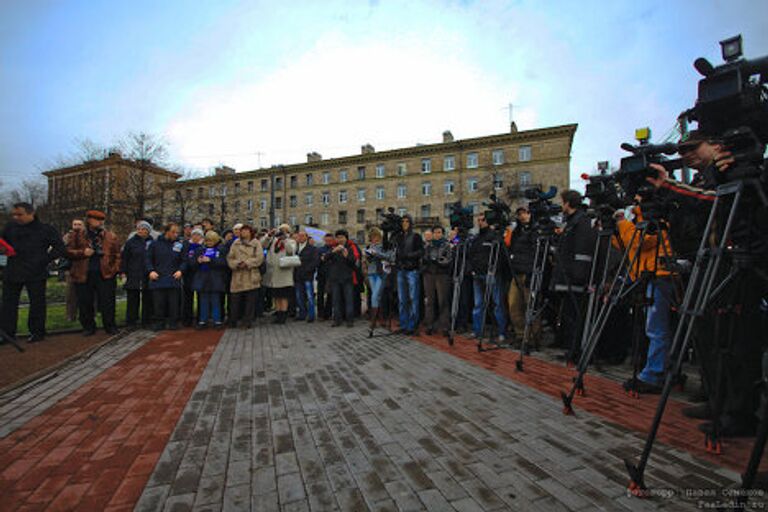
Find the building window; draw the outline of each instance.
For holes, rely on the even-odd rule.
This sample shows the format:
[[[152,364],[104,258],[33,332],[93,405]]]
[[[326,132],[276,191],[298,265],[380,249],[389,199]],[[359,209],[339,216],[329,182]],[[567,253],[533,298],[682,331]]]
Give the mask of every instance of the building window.
[[[358,202],[365,202],[366,200],[366,190],[363,188],[357,190],[357,198]]]
[[[213,203],[209,203],[208,208],[208,213],[209,215],[213,215],[215,212],[215,208]]]
[[[279,226],[281,223],[282,225],[282,219],[280,215],[278,214],[279,215],[275,215],[275,223],[274,227]]]
[[[267,200],[265,199],[261,199],[259,203],[260,203],[260,210],[265,211],[267,208]]]
[[[288,224],[291,226],[296,226],[297,224],[297,218],[295,215],[291,215],[289,218],[289,220]]]
[[[306,193],[305,196],[305,205],[308,206],[312,206],[313,202],[313,194],[311,193]]]
[[[254,182],[252,181],[248,181],[247,184],[247,189],[249,193],[252,193],[254,190]]]
[[[346,190],[340,190],[339,193],[338,198],[339,196],[339,203],[346,203],[348,199],[348,194]]]
[[[329,214],[327,213],[322,213],[321,216],[321,220],[320,224],[326,226],[330,224],[329,219]]]
[[[406,163],[398,163],[397,166],[397,175],[400,176],[405,176],[407,173],[407,167]]]
[[[358,180],[365,180],[366,176],[366,168],[363,166],[359,166],[357,169]]]
[[[221,193],[223,197],[226,197],[227,195],[227,189],[228,191],[227,185],[222,185],[221,189]]]
[[[263,228],[268,228],[268,223],[267,218],[263,217],[261,217],[259,221],[260,227]]]
[[[421,161],[421,172],[424,173],[431,173],[432,167],[432,163],[431,158],[423,158]]]
[[[426,218],[431,216],[431,205],[427,204],[423,205],[421,205],[420,210],[420,215],[422,218]]]
[[[343,183],[348,181],[348,171],[346,170],[341,170],[339,174],[339,180],[342,184]]]
[[[385,188],[382,186],[380,186],[376,188],[376,199],[379,200],[384,200],[385,198]]]
[[[478,155],[476,152],[472,152],[467,154],[467,168],[477,168],[479,164],[478,163]]]
[[[247,210],[248,212],[252,212],[253,210],[253,200],[251,199],[250,198],[247,202]]]
[[[503,179],[502,177],[498,175],[494,175],[493,180],[493,188],[498,191],[499,190],[503,189]]]
[[[444,191],[446,195],[453,195],[455,192],[455,185],[453,181],[445,181],[444,184]]]
[[[209,197],[216,197],[217,193],[216,187],[212,186],[209,189]]]
[[[451,155],[449,156],[444,157],[443,164],[443,170],[446,171],[451,171],[455,170],[455,157]]]
[[[342,225],[346,225],[347,223],[347,212],[344,210],[342,210],[338,212],[338,224]]]
[[[283,178],[281,177],[276,177],[274,182],[275,184],[275,189],[278,190],[282,190],[283,188]]]
[[[375,221],[377,222],[381,220],[383,215],[384,215],[384,209],[382,208],[376,208],[375,213]]]
[[[275,200],[274,205],[275,209],[282,209],[283,205],[282,197],[275,197]]]
[[[397,197],[398,199],[402,199],[406,198],[407,194],[407,186],[404,184],[399,184],[397,187]]]
[[[305,182],[306,186],[312,186],[314,178],[313,179],[313,174],[310,173],[305,175]]]
[[[234,194],[236,195],[240,193],[240,183],[235,183],[234,188]]]
[[[304,219],[304,223],[307,225],[311,225],[314,223],[312,214],[308,213],[306,213]]]
[[[528,146],[521,146],[519,149],[519,161],[523,162],[532,160],[532,150],[531,146],[527,145]]]
[[[356,213],[356,220],[358,224],[364,224],[365,222],[365,216],[366,210],[364,209],[358,209]]]
[[[289,177],[289,180],[290,188],[296,188],[298,184],[298,177],[295,175],[293,175]]]
[[[384,164],[377,164],[376,167],[376,178],[383,178],[386,176],[386,172]]]
[[[322,192],[321,199],[322,204],[326,207],[330,205],[330,192],[326,191]]]
[[[527,187],[531,185],[531,173],[528,171],[523,171],[519,173],[519,184],[521,188]]]
[[[478,182],[477,178],[469,178],[467,183],[469,192],[477,192],[478,190]]]
[[[423,197],[424,196],[430,196],[431,194],[431,182],[423,182],[421,188]]]
[[[398,214],[399,216],[403,216],[407,214],[407,208],[403,207],[399,207],[401,208],[398,208]]]
[[[500,150],[494,150],[492,153],[492,159],[493,165],[500,165],[504,164],[504,154],[503,150],[499,149]]]
[[[235,213],[239,213],[240,209],[240,202],[241,201],[237,200],[234,202],[233,209]]]
[[[326,185],[330,183],[330,173],[328,172],[323,172],[322,174],[322,178],[321,182]]]
[[[292,195],[291,195],[289,199],[289,206],[292,208],[296,208],[298,204],[297,197],[298,196]]]
[[[260,188],[262,192],[264,192],[268,191],[268,180],[266,179],[262,179],[260,182]]]
[[[203,198],[204,196],[204,189],[201,187],[199,187],[198,190],[198,198]]]
[[[446,218],[450,218],[451,215],[453,211],[453,205],[456,203],[450,202],[448,203],[444,203],[443,214]]]

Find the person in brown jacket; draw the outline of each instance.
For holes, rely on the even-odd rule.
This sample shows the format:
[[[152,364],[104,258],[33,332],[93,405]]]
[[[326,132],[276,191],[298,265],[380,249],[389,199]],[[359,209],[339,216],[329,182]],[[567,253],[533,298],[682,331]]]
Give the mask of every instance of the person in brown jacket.
[[[228,265],[232,270],[230,287],[231,295],[231,317],[230,321],[233,328],[240,320],[240,327],[250,328],[254,318],[257,296],[257,291],[261,286],[261,273],[259,268],[264,261],[264,253],[260,241],[256,238],[252,226],[244,225],[240,230],[240,237],[232,243],[227,258]]]
[[[70,277],[75,284],[78,301],[79,317],[84,336],[92,335],[96,332],[95,311],[95,304],[97,304],[105,331],[109,334],[117,333],[115,318],[116,277],[120,268],[120,244],[115,234],[104,228],[105,214],[97,210],[89,210],[86,214],[86,229],[82,231],[70,231],[67,237],[66,255],[71,261]]]

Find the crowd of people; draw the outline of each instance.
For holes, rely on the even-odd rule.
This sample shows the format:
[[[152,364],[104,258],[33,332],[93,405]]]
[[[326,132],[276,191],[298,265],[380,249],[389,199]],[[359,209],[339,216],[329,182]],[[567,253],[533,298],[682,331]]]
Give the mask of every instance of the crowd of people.
[[[345,228],[326,233],[320,239],[285,224],[266,230],[239,223],[219,234],[209,219],[181,226],[170,222],[157,232],[149,219],[141,219],[124,242],[105,227],[105,213],[93,209],[72,222],[72,228],[64,237],[38,219],[29,203],[14,204],[13,219],[2,232],[8,260],[4,273],[0,329],[15,337],[20,291],[26,286],[30,303],[30,343],[45,339],[45,287],[51,262],[58,261],[70,289],[68,315],[77,314],[85,336],[95,334],[97,311],[106,333],[117,333],[115,298],[119,283],[126,289],[126,326],[157,329],[198,328],[253,328],[270,312],[272,323],[329,321],[332,326],[352,326],[365,315],[372,331],[383,322],[405,334],[452,335],[449,330],[501,344],[517,344],[528,329],[530,347],[537,349],[545,340],[543,325],[554,334],[546,340],[563,350],[562,359],[574,363],[581,356],[587,297],[594,290],[595,266],[626,251],[637,264],[629,271],[628,280],[641,283],[643,301],[617,306],[603,331],[596,355],[607,363],[621,363],[632,353],[638,371],[624,385],[627,390],[650,394],[659,393],[668,368],[674,321],[673,308],[680,300],[681,276],[667,268],[658,254],[671,255],[674,249],[683,257],[690,240],[701,238],[701,220],[714,195],[708,191],[724,166],[721,145],[702,134],[694,133],[679,148],[687,164],[700,172],[691,186],[671,180],[660,166],[658,178],[648,178],[659,196],[675,197],[678,207],[667,224],[671,238],[655,232],[636,236],[643,220],[642,197],[633,208],[616,212],[611,244],[600,254],[597,239],[601,224],[588,214],[581,193],[571,190],[561,191],[562,219],[550,235],[553,255],[547,255],[541,316],[527,315],[536,253],[543,233],[526,207],[517,208],[511,225],[492,224],[484,213],[475,217],[472,233],[440,224],[417,232],[409,215],[403,215],[395,229],[370,228],[366,240],[351,240]],[[756,424],[757,393],[751,383],[760,378],[760,342],[746,340],[731,348],[740,356],[731,355],[725,368],[724,390],[728,398],[719,418],[722,436],[753,434]],[[697,348],[702,370],[702,399],[714,393],[716,335],[701,334]],[[634,348],[626,324],[640,310],[642,341]],[[685,411],[694,418],[714,420],[711,401]],[[465,261],[458,265],[459,250],[465,251]],[[493,252],[498,251],[500,262],[495,266]]]

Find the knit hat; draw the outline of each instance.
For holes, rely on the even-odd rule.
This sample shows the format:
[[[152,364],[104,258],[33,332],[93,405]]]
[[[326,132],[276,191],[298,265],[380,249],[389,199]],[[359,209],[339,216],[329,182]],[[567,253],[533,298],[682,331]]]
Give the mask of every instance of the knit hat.
[[[196,228],[192,230],[191,233],[192,236],[197,235],[204,237],[205,234],[201,228]]]
[[[145,229],[148,231],[152,231],[152,227],[150,223],[145,221],[141,221],[136,224],[136,230]]]
[[[233,227],[232,229],[235,230],[241,229],[243,226],[243,224],[241,223],[236,223]]]
[[[211,241],[215,243],[219,242],[221,239],[220,235],[216,232],[212,230],[209,230],[205,235],[205,240],[207,241]]]

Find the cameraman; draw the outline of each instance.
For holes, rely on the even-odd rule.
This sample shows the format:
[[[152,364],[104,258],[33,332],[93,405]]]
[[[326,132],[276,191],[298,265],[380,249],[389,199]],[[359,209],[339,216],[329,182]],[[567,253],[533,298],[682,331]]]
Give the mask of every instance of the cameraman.
[[[765,277],[768,272],[768,211],[763,204],[750,204],[747,195],[734,219],[726,262],[740,267],[740,276],[719,292],[717,303],[710,305],[710,314],[703,315],[697,322],[694,332],[697,354],[701,361],[704,388],[709,397],[709,403],[683,411],[689,417],[714,420],[700,425],[699,429],[708,434],[716,433],[724,437],[738,437],[754,435],[757,425],[756,411],[760,397],[760,391],[754,384],[762,378],[761,362],[763,349],[761,336],[756,336],[764,320],[759,308],[760,300],[768,294],[768,285]],[[652,164],[659,176],[646,178],[664,195],[678,207],[670,222],[697,216],[699,241],[704,234],[706,220],[703,216],[714,202],[716,194],[712,188],[728,179],[728,173],[734,164],[733,156],[716,140],[697,134],[696,138],[690,137],[680,145],[679,152],[688,165],[699,170],[699,179],[692,185],[685,185],[670,178],[663,167]],[[724,393],[725,399],[718,418],[713,418],[714,412],[710,406],[718,393]],[[720,390],[716,389],[719,361],[724,365]],[[718,332],[731,335],[730,345],[725,345],[717,336]],[[671,231],[673,248],[678,241]],[[720,213],[726,213],[729,208],[725,206]],[[725,219],[717,218],[718,224]]]
[[[481,214],[477,219],[477,224],[479,231],[476,237],[472,240],[467,257],[472,277],[474,296],[474,307],[472,317],[473,333],[472,337],[479,338],[484,334],[481,332],[483,317],[487,313],[484,308],[484,297],[491,253],[493,245],[503,243],[500,234],[491,227],[487,221],[485,214]],[[494,313],[498,330],[497,334],[499,343],[505,342],[506,326],[507,322],[502,299],[502,288],[498,273],[492,291],[492,299],[494,303]]]
[[[423,263],[424,297],[424,321],[428,335],[433,334],[436,330],[446,332],[448,328],[448,323],[450,291],[450,274],[452,266],[452,246],[445,238],[442,226],[435,226],[431,231],[432,239],[426,243]],[[438,316],[435,321],[435,305],[437,305]]]
[[[560,195],[565,223],[565,227],[556,229],[555,262],[553,267],[552,282],[553,291],[561,294],[560,322],[557,334],[557,345],[568,350],[565,356],[567,362],[576,362],[581,349],[580,344],[586,288],[588,283],[597,233],[591,226],[591,221],[582,207],[582,195],[576,190],[564,190]]]
[[[393,242],[395,249],[395,261],[397,273],[400,331],[404,334],[412,334],[416,332],[419,315],[420,279],[420,263],[425,251],[421,236],[413,231],[412,217],[406,214],[402,217],[401,224],[402,231],[394,237]]]
[[[520,206],[516,211],[517,224],[513,230],[508,230],[505,236],[505,244],[508,248],[511,264],[512,274],[507,298],[509,315],[517,337],[522,339],[525,327],[526,308],[530,294],[530,282],[533,271],[536,249],[536,234],[531,221],[531,215],[528,209]],[[539,325],[538,319],[533,327],[533,345],[538,347]]]

